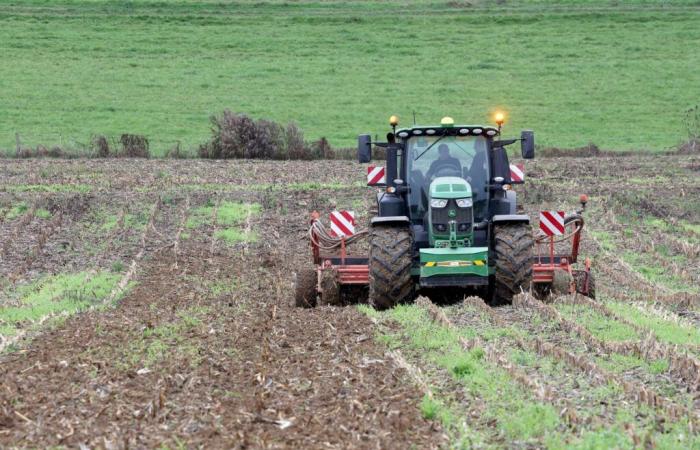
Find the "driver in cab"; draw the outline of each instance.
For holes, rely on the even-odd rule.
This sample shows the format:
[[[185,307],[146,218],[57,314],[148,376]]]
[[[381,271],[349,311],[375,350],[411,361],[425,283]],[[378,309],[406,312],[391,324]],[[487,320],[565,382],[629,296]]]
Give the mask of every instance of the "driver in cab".
[[[438,147],[438,158],[432,162],[428,171],[426,174],[426,179],[431,180],[441,169],[448,168],[455,170],[459,173],[461,173],[461,163],[458,159],[450,155],[450,150],[447,144],[442,143]]]

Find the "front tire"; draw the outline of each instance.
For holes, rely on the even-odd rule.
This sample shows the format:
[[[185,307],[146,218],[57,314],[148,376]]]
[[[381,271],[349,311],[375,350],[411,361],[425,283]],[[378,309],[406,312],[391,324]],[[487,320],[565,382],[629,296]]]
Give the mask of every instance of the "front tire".
[[[493,233],[494,241],[495,273],[492,292],[492,304],[508,304],[512,303],[513,296],[523,291],[529,291],[532,280],[533,253],[534,241],[530,225],[526,223],[495,225]]]
[[[369,303],[377,309],[385,309],[393,307],[398,304],[412,301],[414,297],[414,284],[411,274],[413,244],[410,232],[406,227],[374,226],[371,231],[370,240],[369,275]]]

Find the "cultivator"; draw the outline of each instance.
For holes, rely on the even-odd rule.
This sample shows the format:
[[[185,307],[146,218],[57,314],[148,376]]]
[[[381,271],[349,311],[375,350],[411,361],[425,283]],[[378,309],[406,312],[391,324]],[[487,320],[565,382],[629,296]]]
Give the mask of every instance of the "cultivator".
[[[366,237],[368,230],[360,230],[349,236],[341,235],[328,230],[320,219],[320,214],[316,211],[311,213],[309,235],[312,249],[313,269],[307,269],[297,272],[296,306],[310,307],[319,304],[325,304],[336,305],[342,302],[341,287],[366,287],[369,283],[369,272],[368,257],[347,255],[347,245]]]
[[[541,223],[551,224],[550,218],[552,214],[541,217],[540,235],[535,238],[536,252],[532,281],[534,291],[541,297],[554,293],[564,294],[577,292],[595,299],[595,287],[594,278],[591,272],[591,262],[589,258],[585,258],[583,269],[574,269],[573,265],[578,262],[579,251],[584,221],[582,215],[589,198],[585,195],[580,196],[581,208],[569,214],[561,214],[561,234],[547,234],[548,226]],[[570,251],[563,253],[558,253],[555,249],[558,243],[560,247],[570,242]]]

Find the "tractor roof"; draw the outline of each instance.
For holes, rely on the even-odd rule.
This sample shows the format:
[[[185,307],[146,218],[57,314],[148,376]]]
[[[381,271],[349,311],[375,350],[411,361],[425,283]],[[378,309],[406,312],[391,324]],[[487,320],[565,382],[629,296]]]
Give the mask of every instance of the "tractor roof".
[[[396,133],[399,138],[408,138],[414,136],[441,136],[445,135],[460,136],[477,136],[482,135],[486,137],[496,137],[499,133],[498,128],[492,126],[472,125],[453,125],[449,126],[441,125],[415,125],[410,128],[400,128]]]

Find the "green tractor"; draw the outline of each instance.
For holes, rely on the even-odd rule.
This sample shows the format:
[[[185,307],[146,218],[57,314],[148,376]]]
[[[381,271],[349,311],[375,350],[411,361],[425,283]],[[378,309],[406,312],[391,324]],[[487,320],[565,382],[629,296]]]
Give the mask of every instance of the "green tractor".
[[[387,134],[387,142],[372,143],[370,135],[359,135],[358,140],[358,158],[360,163],[368,163],[372,158],[372,146],[386,149],[385,182],[377,196],[377,215],[371,218],[369,231],[370,249],[368,263],[369,301],[375,308],[384,309],[413,300],[419,290],[433,297],[446,297],[451,294],[462,295],[469,289],[493,304],[510,303],[514,295],[531,287],[534,243],[529,216],[519,213],[506,147],[520,140],[522,157],[528,159],[534,158],[534,132],[522,131],[520,139],[500,140],[503,117],[499,114],[496,127],[479,125],[456,125],[450,117],[443,118],[440,125],[397,128],[398,120],[394,115],[390,120],[392,131]]]

